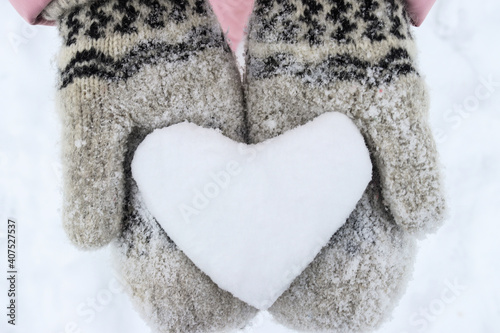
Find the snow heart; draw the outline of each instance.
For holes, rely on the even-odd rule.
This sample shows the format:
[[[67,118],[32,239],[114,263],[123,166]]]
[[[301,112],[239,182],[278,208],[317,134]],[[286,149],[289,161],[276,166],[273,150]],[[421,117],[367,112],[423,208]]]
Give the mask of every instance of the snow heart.
[[[371,178],[371,164],[369,154],[362,137],[355,125],[344,115],[331,111],[310,122],[273,139],[256,145],[247,145],[235,142],[215,130],[202,128],[187,122],[154,131],[138,146],[132,164],[132,172],[147,207],[168,235],[189,258],[221,288],[258,309],[265,310],[287,289],[296,276],[302,272],[334,234],[344,223],[356,205]]]

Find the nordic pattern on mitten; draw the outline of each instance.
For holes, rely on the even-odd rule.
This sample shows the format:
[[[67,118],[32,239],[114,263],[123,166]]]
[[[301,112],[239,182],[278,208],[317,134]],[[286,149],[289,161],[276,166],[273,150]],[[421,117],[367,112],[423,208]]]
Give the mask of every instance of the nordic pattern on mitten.
[[[418,72],[415,62],[415,47],[403,0],[257,0],[250,22],[247,58],[247,88],[249,132],[251,142],[260,142],[309,121],[323,112],[336,111],[344,113],[354,121],[365,138],[381,176],[383,199],[399,225],[419,236],[436,229],[442,222],[445,209],[436,147],[427,121],[428,99],[425,84]]]
[[[127,139],[134,128],[156,129],[187,120],[201,126],[221,129],[224,134],[232,139],[242,141],[245,135],[243,101],[239,74],[231,52],[215,17],[205,0],[127,0],[93,1],[61,0],[52,2],[43,14],[49,19],[56,19],[63,41],[57,63],[60,72],[59,89],[57,100],[63,126],[63,156],[64,188],[63,223],[69,238],[80,248],[95,248],[106,244],[120,233],[122,226],[124,199],[124,181],[123,166]]]

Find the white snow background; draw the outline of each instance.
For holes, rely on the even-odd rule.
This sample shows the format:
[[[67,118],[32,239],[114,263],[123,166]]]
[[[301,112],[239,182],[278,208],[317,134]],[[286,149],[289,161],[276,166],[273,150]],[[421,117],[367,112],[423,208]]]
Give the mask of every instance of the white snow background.
[[[438,0],[422,27],[415,29],[420,53],[420,68],[428,83],[432,100],[430,116],[445,172],[451,210],[450,219],[438,233],[421,242],[413,279],[390,321],[381,328],[377,333],[407,333],[422,332],[445,333],[476,332],[481,333],[500,332],[500,144],[500,36],[500,2],[496,0]],[[54,57],[60,44],[55,27],[29,27],[5,0],[0,3],[0,301],[0,332],[27,332],[144,333],[151,332],[132,307],[126,295],[119,291],[108,261],[108,250],[81,252],[72,247],[62,230],[60,212],[61,205],[60,142],[58,117],[54,110],[55,74]],[[17,326],[7,325],[7,263],[6,226],[8,217],[16,218],[18,225],[18,303]],[[277,325],[266,312],[260,314],[244,332],[265,333],[293,332]],[[494,81],[496,85],[485,85],[486,81]]]

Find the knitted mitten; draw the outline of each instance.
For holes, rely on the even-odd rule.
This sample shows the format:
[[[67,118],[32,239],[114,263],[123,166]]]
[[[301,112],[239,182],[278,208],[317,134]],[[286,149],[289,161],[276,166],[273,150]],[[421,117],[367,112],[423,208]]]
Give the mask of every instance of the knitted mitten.
[[[367,332],[378,328],[389,316],[403,294],[411,275],[416,254],[416,239],[394,223],[393,218],[383,205],[378,180],[372,180],[347,222],[338,230],[309,266],[295,279],[289,288],[276,301],[269,310],[277,321],[296,330],[330,332],[351,333]]]
[[[250,24],[248,47],[248,113],[251,141],[261,141],[304,123],[324,112],[337,111],[345,113],[357,124],[368,145],[380,174],[384,199],[397,223],[409,231],[418,234],[435,229],[442,221],[444,206],[435,144],[427,123],[428,99],[425,85],[415,66],[415,47],[409,28],[410,24],[401,0],[306,0],[257,0]]]
[[[249,136],[250,142],[260,142],[303,124],[325,112],[336,111],[344,113],[353,120],[365,138],[374,166],[373,179],[352,215],[313,262],[269,310],[284,325],[306,330],[332,330],[343,332],[367,330],[377,326],[394,305],[408,276],[415,238],[435,229],[441,224],[445,210],[435,145],[427,122],[428,102],[425,85],[415,66],[415,46],[410,31],[410,23],[401,0],[257,0],[250,23],[247,58],[247,93]]]
[[[46,10],[46,17],[56,16],[63,41],[58,60],[60,75],[58,102],[63,124],[64,198],[64,226],[71,240],[81,248],[94,248],[104,245],[117,236],[122,227],[124,201],[124,159],[127,149],[127,141],[136,129],[155,129],[187,120],[202,126],[220,128],[224,134],[235,140],[242,140],[244,133],[242,98],[240,79],[232,54],[226,44],[217,20],[204,0],[112,0],[108,1],[76,0],[53,1]]]
[[[256,314],[257,310],[236,298],[228,292],[221,289],[186,256],[166,234],[146,208],[136,184],[129,175],[131,170],[127,167],[127,192],[131,198],[126,209],[126,219],[123,233],[113,247],[115,267],[124,281],[125,288],[131,297],[135,307],[147,323],[157,332],[165,333],[224,332],[244,327]],[[136,139],[130,141],[130,150],[135,151],[136,146],[141,142],[144,136],[139,134]],[[133,154],[129,154],[126,161],[131,161]]]
[[[233,140],[242,141],[245,135],[243,96],[240,77],[231,52],[224,39],[219,24],[205,0],[119,0],[99,1],[77,0],[54,0],[42,15],[48,19],[56,19],[63,41],[57,64],[60,72],[58,99],[63,128],[64,198],[63,218],[64,227],[70,238],[78,247],[86,249],[99,247],[115,239],[118,266],[134,302],[152,326],[160,332],[200,332],[242,327],[256,310],[221,290],[189,261],[161,229],[142,204],[130,171],[130,162],[137,145],[150,131],[187,120],[201,126],[217,128]]]

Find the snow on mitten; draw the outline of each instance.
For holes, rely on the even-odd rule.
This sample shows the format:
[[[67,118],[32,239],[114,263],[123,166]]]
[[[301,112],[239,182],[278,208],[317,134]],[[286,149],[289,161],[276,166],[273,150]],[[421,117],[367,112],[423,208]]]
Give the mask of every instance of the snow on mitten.
[[[106,1],[54,0],[42,14],[47,19],[56,20],[63,42],[58,58],[59,78],[58,104],[63,126],[64,227],[70,238],[79,248],[88,249],[100,247],[114,239],[117,266],[134,303],[151,326],[158,332],[197,332],[221,330],[242,327],[257,311],[219,288],[187,259],[155,221],[142,203],[130,170],[130,163],[136,147],[145,136],[154,130],[187,120],[200,126],[216,128],[233,140],[243,141],[246,131],[244,120],[243,95],[240,78],[234,59],[211,8],[204,0],[112,0]]]
[[[153,328],[154,332],[171,333],[225,332],[243,327],[257,314],[257,310],[236,298],[230,293],[221,289],[184,254],[168,236],[148,210],[134,180],[129,176],[131,169],[127,168],[127,192],[130,198],[127,208],[124,230],[117,242],[113,243],[113,251],[115,267],[124,281],[125,289],[129,294],[136,308],[146,322]],[[136,139],[130,141],[130,151],[134,152],[137,145],[145,138],[145,133],[137,133]],[[129,165],[133,156],[132,152],[126,159]]]
[[[378,180],[378,175],[374,175],[374,179],[369,185],[347,222],[338,230],[309,266],[295,279],[289,288],[278,298],[269,311],[277,321],[288,327],[303,331],[312,331],[348,333],[368,332],[378,328],[388,318],[403,294],[411,275],[416,254],[416,239],[395,223],[393,218],[383,205]]]
[[[142,1],[116,0],[109,1],[75,0],[55,0],[44,11],[44,17],[56,19],[64,42],[58,56],[59,80],[58,104],[63,124],[64,196],[64,226],[71,240],[81,248],[96,248],[106,244],[118,235],[122,228],[123,208],[125,203],[124,180],[124,157],[127,151],[127,140],[135,128],[155,129],[188,120],[202,126],[220,128],[225,135],[236,140],[242,140],[244,134],[242,96],[239,74],[216,19],[205,1],[146,0]]]
[[[415,253],[415,238],[435,229],[441,224],[445,208],[435,145],[427,121],[428,102],[425,85],[415,66],[415,45],[409,29],[410,23],[401,0],[307,0],[257,0],[249,27],[247,62],[247,93],[249,136],[251,142],[260,142],[303,124],[325,112],[338,111],[350,117],[364,136],[374,164],[373,178],[355,209],[345,224],[269,310],[277,320],[286,326],[301,330],[347,332],[367,331],[378,327],[389,314],[401,295],[411,272]]]
[[[398,225],[419,236],[436,229],[442,222],[445,208],[436,148],[427,120],[428,100],[425,84],[416,67],[415,60],[416,48],[409,29],[410,23],[402,0],[306,0],[257,0],[250,24],[248,47],[248,115],[251,141],[258,142],[307,122],[323,112],[338,111],[350,117],[360,129],[373,156],[376,167],[380,174],[383,198]]]

